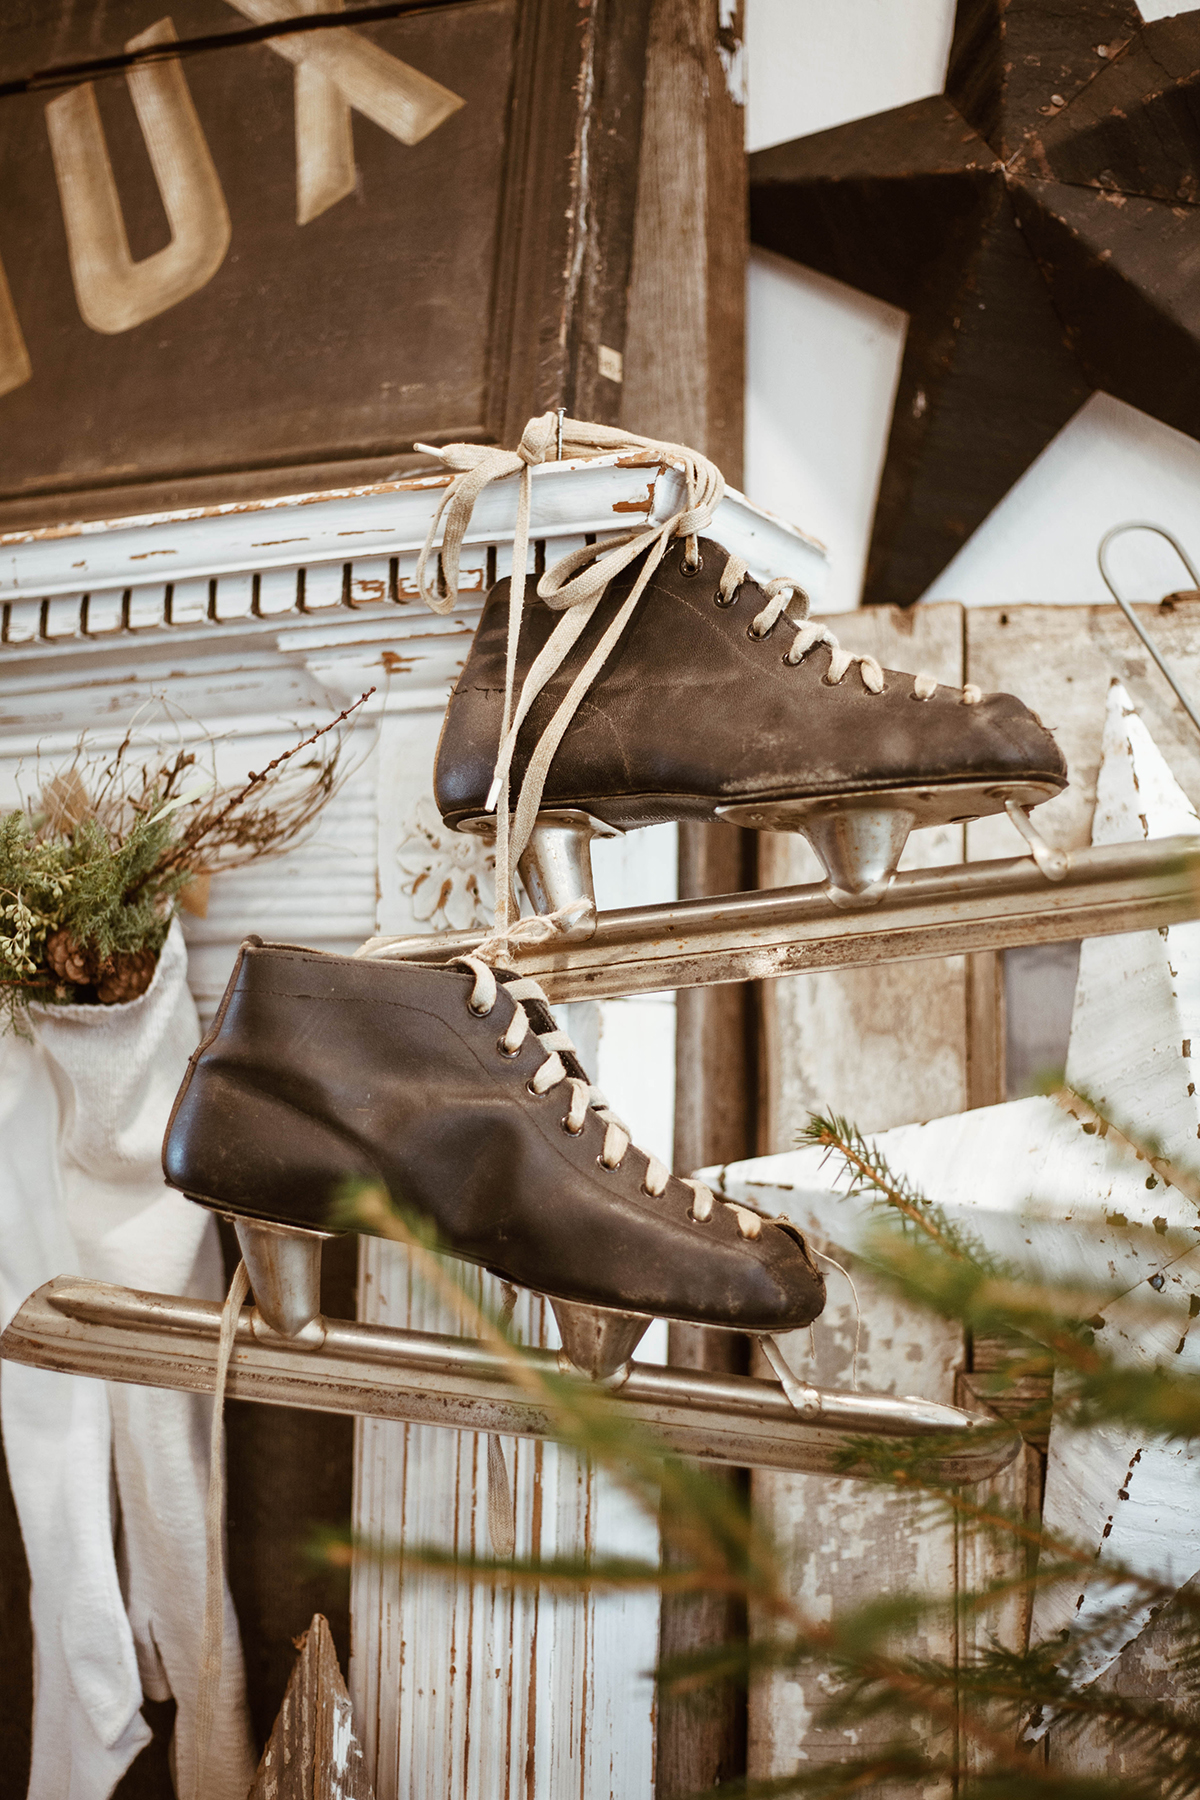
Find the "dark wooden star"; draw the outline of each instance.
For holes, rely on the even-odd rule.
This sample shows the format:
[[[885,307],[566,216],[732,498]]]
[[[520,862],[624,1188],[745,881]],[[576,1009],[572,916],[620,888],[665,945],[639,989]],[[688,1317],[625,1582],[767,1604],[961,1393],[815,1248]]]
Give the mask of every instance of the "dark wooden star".
[[[1133,0],[959,0],[945,94],[757,153],[750,159],[752,241],[906,309],[910,322],[872,534],[864,596],[868,602],[913,603],[1092,391],[1102,390],[1200,439],[1200,12],[1144,25]]]

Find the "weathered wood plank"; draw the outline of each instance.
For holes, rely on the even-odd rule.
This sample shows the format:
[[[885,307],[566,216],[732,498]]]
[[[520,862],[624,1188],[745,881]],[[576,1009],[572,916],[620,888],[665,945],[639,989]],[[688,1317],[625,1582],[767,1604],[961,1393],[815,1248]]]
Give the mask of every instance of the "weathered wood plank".
[[[691,0],[654,0],[650,13],[647,81],[625,363],[622,421],[638,431],[695,445],[716,461],[732,484],[742,480],[747,233],[743,104],[725,74],[742,31],[742,0],[721,8]],[[681,1171],[753,1152],[756,1132],[755,1080],[757,1004],[753,986],[734,984],[677,994],[674,1166]],[[698,1791],[744,1771],[745,1696],[727,1689],[701,1707],[660,1699],[657,1729],[656,1792],[660,1800]],[[679,894],[688,897],[733,891],[754,882],[753,836],[733,828],[683,825],[679,833]],[[660,1653],[666,1659],[746,1631],[725,1601],[667,1599],[662,1603]],[[682,1366],[745,1368],[746,1346],[731,1335],[675,1325],[669,1332],[669,1361]]]
[[[1034,822],[1049,842],[1068,849],[1089,844],[1107,693],[1113,679],[1120,680],[1189,799],[1200,802],[1200,738],[1117,606],[1048,606],[965,609],[963,621],[970,678],[985,690],[1004,689],[1021,697],[1054,733],[1068,761],[1069,785],[1064,793],[1036,809]],[[1189,692],[1200,695],[1200,598],[1183,596],[1135,609]],[[967,827],[968,853],[971,860],[1020,854],[1022,839],[1005,817],[976,821]]]
[[[276,1721],[247,1800],[375,1800],[365,1766],[362,1749],[354,1729],[351,1706],[328,1623],[317,1613],[296,1646],[300,1650]]]

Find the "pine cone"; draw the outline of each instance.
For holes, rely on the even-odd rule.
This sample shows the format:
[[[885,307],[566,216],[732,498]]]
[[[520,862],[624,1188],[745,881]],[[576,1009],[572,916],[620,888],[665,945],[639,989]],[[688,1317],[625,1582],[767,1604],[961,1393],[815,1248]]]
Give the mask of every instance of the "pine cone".
[[[117,1004],[129,1002],[146,992],[152,982],[158,958],[156,953],[147,948],[134,952],[117,952],[99,976],[97,995],[100,1004]]]
[[[100,963],[93,950],[78,945],[68,929],[64,927],[51,934],[46,942],[46,959],[52,971],[59,980],[81,985],[92,985],[100,977]]]

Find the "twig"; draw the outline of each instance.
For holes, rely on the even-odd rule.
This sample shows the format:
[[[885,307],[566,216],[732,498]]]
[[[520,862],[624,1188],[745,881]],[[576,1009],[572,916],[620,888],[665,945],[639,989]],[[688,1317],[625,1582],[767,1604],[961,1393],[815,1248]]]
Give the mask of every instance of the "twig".
[[[377,691],[373,686],[347,708],[308,737],[273,759],[259,772],[251,771],[243,788],[230,799],[217,815],[205,824],[205,835],[211,834],[239,806],[243,803],[255,786],[265,781],[270,774],[305,748],[309,747],[344,721]],[[190,847],[190,834],[185,831],[173,856],[163,864],[163,868],[174,866],[181,860],[180,853]]]

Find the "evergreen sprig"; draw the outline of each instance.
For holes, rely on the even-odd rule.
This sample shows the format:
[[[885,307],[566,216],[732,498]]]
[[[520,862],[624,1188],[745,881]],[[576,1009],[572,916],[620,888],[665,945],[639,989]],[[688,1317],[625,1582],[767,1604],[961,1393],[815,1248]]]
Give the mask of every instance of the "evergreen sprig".
[[[467,1296],[420,1220],[407,1217],[376,1184],[357,1184],[343,1218],[409,1245],[419,1275],[455,1305],[464,1326],[506,1357],[512,1380],[541,1400],[555,1436],[600,1466],[662,1524],[671,1547],[659,1566],[620,1557],[505,1558],[461,1555],[443,1545],[377,1546],[340,1536],[322,1548],[333,1562],[380,1555],[414,1573],[578,1594],[653,1586],[664,1592],[717,1594],[742,1600],[757,1622],[754,1636],[674,1657],[655,1670],[660,1691],[699,1703],[720,1684],[817,1669],[825,1699],[812,1724],[861,1745],[864,1727],[883,1743],[766,1780],[722,1783],[726,1800],[948,1793],[964,1800],[1177,1800],[1200,1794],[1200,1581],[1181,1590],[1043,1529],[1037,1518],[939,1478],[934,1463],[952,1443],[866,1439],[845,1446],[844,1466],[908,1499],[912,1532],[943,1522],[960,1540],[977,1533],[1009,1548],[1009,1572],[966,1592],[883,1595],[825,1618],[810,1612],[786,1559],[752,1509],[696,1467],[665,1452],[623,1415],[620,1401],[529,1356],[504,1323]],[[827,1115],[813,1121],[805,1138],[840,1159],[847,1185],[876,1204],[880,1217],[862,1253],[869,1266],[913,1302],[1012,1345],[1008,1362],[991,1377],[1004,1412],[994,1431],[1044,1437],[1052,1410],[1083,1430],[1099,1418],[1118,1418],[1184,1441],[1200,1439],[1200,1383],[1175,1369],[1131,1371],[1097,1343],[1096,1307],[1112,1295],[1031,1276],[1002,1263],[906,1180],[846,1121]],[[1053,1587],[1076,1589],[1083,1583],[1110,1602],[1066,1639],[1022,1649],[978,1640],[944,1657],[911,1654],[919,1627],[930,1641],[969,1621],[977,1639],[997,1605]],[[1158,1652],[1169,1664],[1175,1688],[1170,1700],[1137,1699],[1083,1675],[1088,1652],[1110,1640],[1132,1604],[1158,1611]],[[1048,1720],[1059,1742],[1088,1731],[1121,1748],[1137,1772],[1114,1778],[1055,1769],[1029,1731]]]

